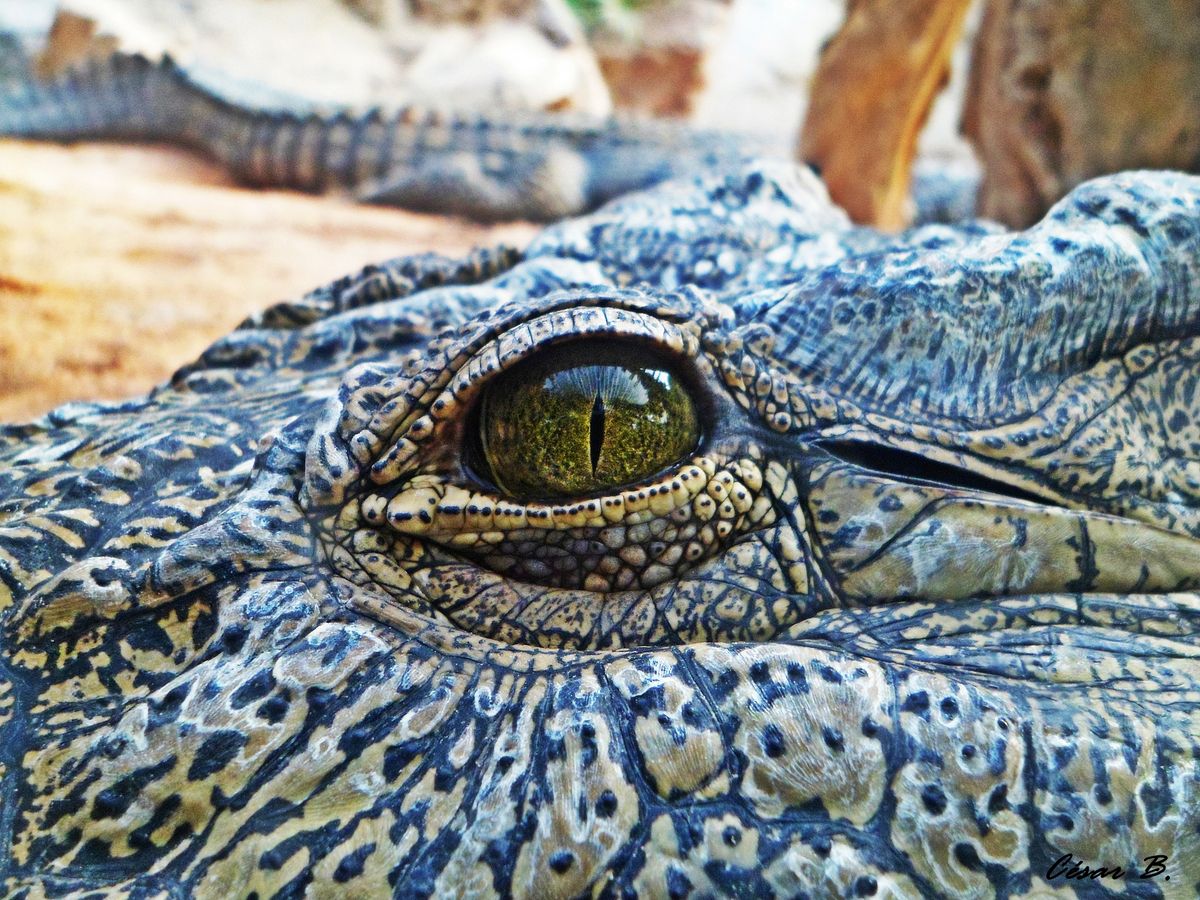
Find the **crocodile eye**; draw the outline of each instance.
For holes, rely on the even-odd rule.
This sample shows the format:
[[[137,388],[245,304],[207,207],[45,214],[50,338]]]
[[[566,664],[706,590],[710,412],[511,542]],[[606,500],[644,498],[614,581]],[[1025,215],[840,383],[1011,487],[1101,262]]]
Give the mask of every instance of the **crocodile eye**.
[[[479,437],[484,459],[496,486],[517,499],[546,499],[586,495],[648,478],[682,461],[698,442],[699,430],[694,402],[669,364],[646,349],[629,345],[578,342],[548,349],[496,378],[486,389],[480,406]]]

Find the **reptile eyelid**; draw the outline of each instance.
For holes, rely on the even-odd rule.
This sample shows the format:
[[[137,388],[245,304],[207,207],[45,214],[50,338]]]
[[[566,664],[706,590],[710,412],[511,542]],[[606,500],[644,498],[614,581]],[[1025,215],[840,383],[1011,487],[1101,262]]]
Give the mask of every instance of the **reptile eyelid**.
[[[389,445],[370,466],[369,477],[374,484],[390,483],[400,477],[417,444],[426,441],[434,434],[459,448],[466,446],[465,434],[478,415],[478,405],[488,384],[525,361],[553,347],[590,340],[602,340],[642,346],[673,365],[697,407],[698,416],[702,422],[712,403],[700,374],[694,370],[694,360],[699,354],[699,333],[649,314],[622,308],[566,306],[516,324],[479,347],[455,372],[436,397],[390,410],[381,409],[367,428],[374,434],[390,434]],[[479,477],[460,462],[456,476],[479,483]],[[422,419],[428,419],[430,428],[421,428]]]

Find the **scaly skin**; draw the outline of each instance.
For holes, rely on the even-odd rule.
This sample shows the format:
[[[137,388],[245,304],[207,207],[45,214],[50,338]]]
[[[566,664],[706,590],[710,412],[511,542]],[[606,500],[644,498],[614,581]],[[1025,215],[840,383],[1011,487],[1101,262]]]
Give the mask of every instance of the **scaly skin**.
[[[33,425],[8,427],[0,444],[0,597],[4,654],[0,678],[0,876],[12,896],[104,890],[115,896],[778,896],[783,897],[1192,896],[1200,879],[1200,595],[1200,179],[1158,172],[1122,175],[1082,186],[1031,231],[930,227],[895,239],[851,228],[809,174],[760,163],[725,176],[666,185],[545,231],[526,252],[398,261],[272,310],[232,334],[144,401],[66,406]],[[652,345],[689,375],[706,430],[698,451],[659,477],[598,497],[538,505],[495,494],[470,466],[471,410],[487,380],[548,345],[589,335]],[[1167,857],[1158,879],[1047,881],[1047,869],[1060,856],[1142,872],[1146,856]]]
[[[256,105],[244,105],[190,76],[168,58],[156,64],[139,55],[117,54],[47,84],[32,80],[0,90],[0,135],[74,140],[99,138],[167,141],[194,147],[223,164],[238,179],[251,186],[346,192],[366,201],[470,217],[477,220],[524,219],[547,221],[592,209],[613,197],[719,163],[727,164],[769,150],[785,156],[782,146],[770,147],[764,139],[691,129],[682,125],[507,112],[500,118],[456,115],[409,107],[390,111],[319,110],[294,98],[264,92]]]

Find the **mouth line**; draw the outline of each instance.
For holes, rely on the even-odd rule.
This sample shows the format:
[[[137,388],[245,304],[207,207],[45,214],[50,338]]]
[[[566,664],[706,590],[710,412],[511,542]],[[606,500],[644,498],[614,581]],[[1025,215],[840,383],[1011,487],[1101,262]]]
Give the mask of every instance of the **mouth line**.
[[[973,471],[929,458],[916,453],[866,441],[850,439],[817,441],[814,445],[834,459],[861,469],[867,472],[905,483],[993,496],[1036,505],[1042,507],[1063,508],[1062,504],[1052,499]]]

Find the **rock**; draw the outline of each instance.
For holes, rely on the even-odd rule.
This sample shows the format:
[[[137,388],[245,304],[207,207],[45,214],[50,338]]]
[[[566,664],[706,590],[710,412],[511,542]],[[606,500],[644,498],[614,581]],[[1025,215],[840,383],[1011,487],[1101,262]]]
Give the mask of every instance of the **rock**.
[[[335,0],[210,0],[189,6],[185,15],[178,3],[159,0],[63,0],[58,18],[67,13],[90,20],[97,32],[112,35],[121,51],[143,53],[155,59],[167,52],[192,71],[219,73],[220,81],[264,87],[266,93],[291,94],[319,104],[371,105],[380,89],[401,78],[402,66],[391,56],[383,34]]]
[[[704,56],[701,50],[684,47],[667,47],[654,49],[645,49],[637,53],[601,57],[599,61],[602,73],[614,96],[614,106],[627,111],[633,110],[657,117],[686,117],[691,113],[695,97],[704,84],[702,70]]]
[[[817,66],[820,47],[833,35],[843,19],[845,0],[734,0],[723,33],[710,50],[704,64],[703,83],[694,101],[693,120],[704,126],[794,136],[798,131],[807,103],[810,83]]]
[[[434,250],[449,255],[503,242],[522,247],[537,230],[532,225],[478,226],[460,220],[354,205],[345,200],[236,188],[219,168],[184,151],[162,148],[85,144],[72,147],[0,140],[0,343],[0,421],[23,421],[70,399],[120,399],[140,394],[162,381],[249,314],[373,262],[404,254]]]
[[[984,167],[977,212],[1017,228],[1037,221],[1052,204],[1082,181],[1106,173],[1136,168],[1169,168],[1200,172],[1200,0],[989,0],[976,41],[963,125]]]
[[[936,95],[948,79],[950,57],[961,31],[970,0],[849,0],[845,22],[821,56],[798,146],[799,156],[819,168],[832,196],[857,222],[892,230],[902,228],[911,220],[912,206],[908,196],[911,166],[920,132]]]
[[[448,5],[421,3],[417,12],[390,26],[387,33],[398,53],[406,59],[403,90],[408,101],[444,108],[493,112],[498,108],[545,111],[574,111],[602,117],[612,112],[610,92],[580,24],[562,0],[465,1]]]
[[[721,40],[729,14],[729,0],[660,0],[623,19],[605,20],[592,31],[590,39],[616,108],[655,116],[689,118],[706,83],[705,68],[709,51]]]
[[[180,3],[161,0],[64,0],[51,59],[56,71],[102,49],[94,46],[102,35],[107,47],[156,57],[167,52],[200,77],[222,86],[244,84],[240,99],[292,97],[318,105],[380,106],[394,108],[409,104],[467,111],[494,110],[498,105],[526,110],[566,109],[604,116],[611,108],[608,91],[579,25],[561,0],[465,0],[449,8],[432,4],[411,5],[400,0],[206,0],[181,10]]]

